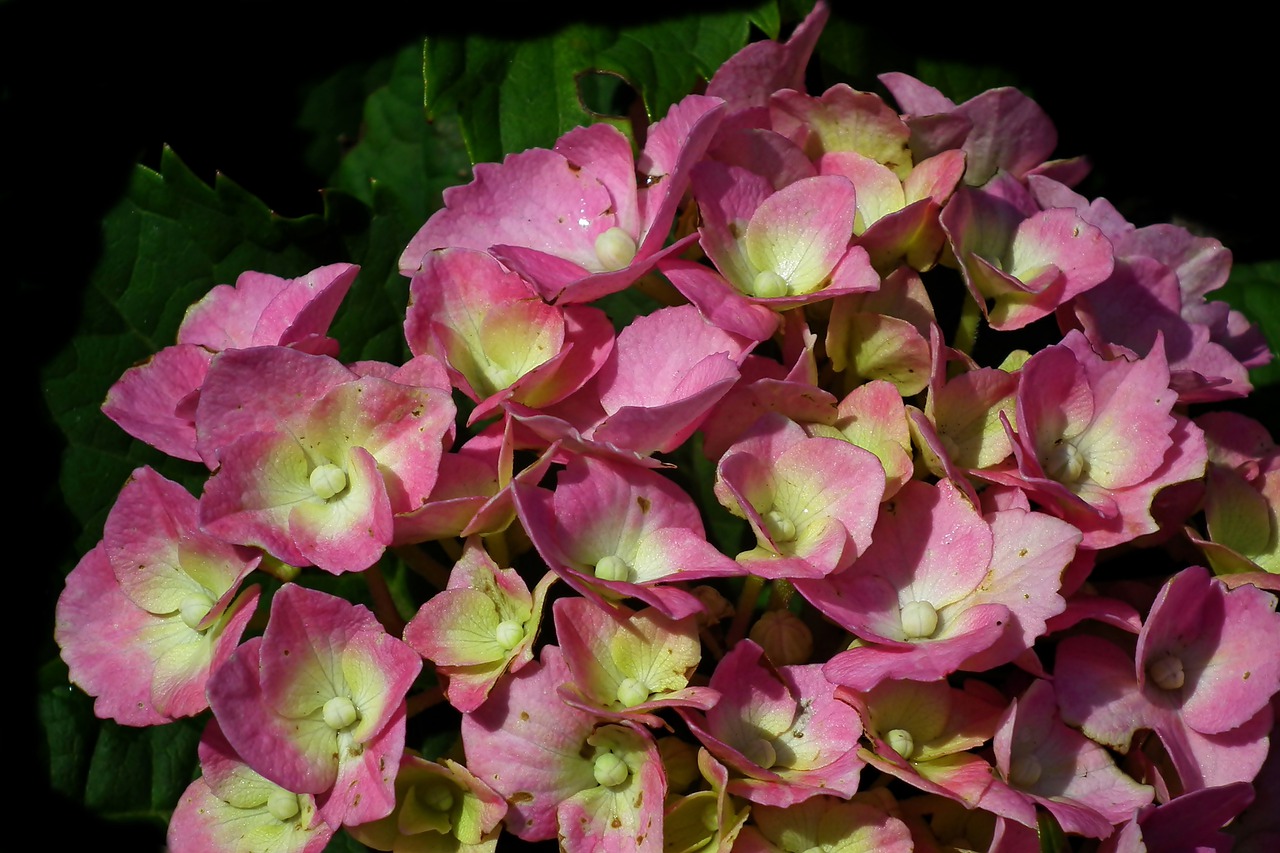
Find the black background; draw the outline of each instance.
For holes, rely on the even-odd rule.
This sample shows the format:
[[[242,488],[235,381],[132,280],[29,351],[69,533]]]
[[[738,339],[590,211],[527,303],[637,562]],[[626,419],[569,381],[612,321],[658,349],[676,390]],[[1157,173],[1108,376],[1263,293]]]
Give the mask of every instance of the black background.
[[[425,2],[394,7],[372,2],[322,10],[318,4],[248,3],[112,4],[82,12],[48,0],[0,1],[0,133],[4,266],[17,285],[18,303],[3,310],[22,387],[8,418],[9,458],[18,460],[9,489],[28,507],[12,526],[14,569],[31,586],[23,606],[10,615],[10,643],[21,649],[39,645],[25,632],[49,633],[61,576],[44,546],[74,535],[56,491],[61,440],[44,408],[38,369],[65,344],[76,324],[79,297],[100,254],[98,222],[119,196],[135,162],[156,166],[166,143],[205,181],[223,172],[285,217],[318,212],[325,176],[309,173],[298,155],[308,140],[293,124],[302,88],[349,63],[377,57],[431,33],[477,31],[524,34],[552,29],[572,18],[528,3],[514,17],[491,4],[472,5],[481,21],[461,21]],[[1280,196],[1276,152],[1276,48],[1264,27],[1220,3],[1188,15],[1111,19],[1112,7],[1025,6],[1006,18],[965,3],[928,13],[915,5],[835,3],[835,14],[868,27],[876,57],[919,56],[1007,68],[1059,127],[1061,156],[1089,155],[1096,173],[1080,190],[1110,198],[1136,225],[1185,218],[1225,242],[1240,263],[1277,258],[1275,199]],[[155,850],[162,840],[153,829],[104,825],[70,803],[54,800],[58,816],[17,818],[55,849],[77,839],[116,843],[126,850]],[[27,770],[10,769],[20,786],[45,778],[47,766],[36,751],[43,734],[26,719],[17,735],[33,750]],[[650,2],[624,13],[629,20],[723,6],[696,2]],[[579,19],[620,14],[579,8],[571,13]],[[880,71],[910,69],[887,64]]]

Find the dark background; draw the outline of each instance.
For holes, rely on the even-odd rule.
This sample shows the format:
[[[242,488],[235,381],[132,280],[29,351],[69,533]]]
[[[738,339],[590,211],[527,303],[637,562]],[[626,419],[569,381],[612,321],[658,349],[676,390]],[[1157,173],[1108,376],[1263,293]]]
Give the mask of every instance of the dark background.
[[[221,171],[285,217],[317,213],[326,176],[308,170],[299,154],[312,140],[293,124],[304,88],[350,63],[371,60],[430,33],[485,31],[516,35],[550,30],[570,18],[529,3],[514,18],[485,3],[472,23],[440,15],[436,3],[331,7],[269,3],[115,4],[85,12],[47,0],[0,0],[0,138],[5,164],[0,200],[4,214],[4,264],[17,283],[18,305],[4,312],[22,386],[5,432],[21,478],[9,479],[10,493],[32,508],[18,514],[10,548],[29,587],[8,641],[21,649],[37,645],[25,631],[49,632],[61,575],[49,561],[47,542],[66,543],[74,534],[56,489],[61,440],[44,408],[38,369],[67,342],[76,324],[79,297],[100,254],[98,222],[121,194],[135,162],[155,167],[166,143],[207,182]],[[919,6],[835,3],[835,14],[867,27],[877,71],[908,70],[911,56],[997,67],[1011,74],[1043,107],[1060,130],[1059,156],[1089,155],[1096,170],[1081,191],[1110,198],[1137,225],[1185,219],[1222,240],[1242,263],[1277,258],[1275,200],[1280,194],[1276,154],[1276,48],[1263,27],[1219,3],[1187,16],[1115,20],[1102,18],[1111,8],[1041,6],[1001,18],[964,3],[926,14]],[[126,850],[154,850],[161,840],[153,829],[103,825],[71,803],[55,801],[56,816],[36,818],[39,836],[58,849],[76,840],[117,841]],[[16,735],[30,748],[33,767],[15,772],[19,786],[46,778],[46,765],[37,750],[43,735],[28,719]],[[725,6],[693,1],[637,4],[629,19]],[[572,14],[604,20],[606,14],[580,8]]]

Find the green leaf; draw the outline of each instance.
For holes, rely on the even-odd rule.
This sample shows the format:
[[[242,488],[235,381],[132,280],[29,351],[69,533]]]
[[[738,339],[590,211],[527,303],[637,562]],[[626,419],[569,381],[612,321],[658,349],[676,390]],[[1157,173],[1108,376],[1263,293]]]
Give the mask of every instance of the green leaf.
[[[92,699],[69,684],[66,667],[60,659],[54,659],[40,669],[40,688],[37,698],[37,715],[46,739],[45,745],[49,766],[50,789],[73,799],[81,799],[88,770],[92,740],[97,722],[92,710]]]
[[[1065,834],[1056,818],[1050,812],[1040,807],[1037,811],[1037,831],[1041,853],[1068,853],[1071,849]]]
[[[405,221],[403,246],[432,212],[440,207],[443,189],[470,179],[470,167],[457,117],[446,114],[429,123],[424,112],[423,56],[421,43],[416,41],[396,53],[384,67],[381,83],[365,99],[359,141],[342,159],[332,178],[332,186],[350,193],[370,207],[380,207],[375,190],[387,191],[396,201],[394,205],[388,200],[380,206],[385,210],[394,209]]]
[[[998,66],[990,65],[977,66],[968,64],[922,59],[916,63],[915,77],[937,89],[957,104],[962,103],[990,89],[1019,84],[1014,75]],[[1023,88],[1028,95],[1032,94],[1030,89]]]
[[[205,720],[184,719],[159,727],[131,728],[95,718],[92,708],[93,699],[68,684],[65,665],[59,659],[43,666],[36,710],[46,739],[50,773],[50,789],[84,804],[98,815],[111,820],[149,821],[163,827],[182,792],[199,773],[196,749]]]
[[[1228,283],[1212,294],[1216,298],[1227,302],[1260,327],[1273,354],[1280,353],[1280,260],[1248,264],[1234,264]],[[1250,371],[1250,379],[1257,390],[1280,383],[1280,358],[1274,358],[1268,365]]]
[[[60,478],[66,501],[85,531],[80,550],[86,550],[99,536],[102,518],[131,471],[140,464],[153,464],[167,475],[190,481],[194,467],[165,461],[163,456],[128,439],[98,409],[108,389],[128,367],[175,341],[176,331],[188,306],[218,283],[232,283],[241,271],[252,269],[290,277],[303,274],[321,263],[320,254],[305,247],[318,237],[325,224],[317,217],[289,220],[275,216],[261,202],[227,179],[219,179],[213,188],[203,183],[169,150],[164,151],[160,173],[138,166],[122,199],[103,220],[103,257],[90,279],[75,338],[42,372],[42,384],[50,412],[69,443]]]
[[[730,56],[747,43],[751,24],[776,29],[777,5],[771,0],[752,9],[665,19],[624,28],[590,24],[573,24],[551,34],[529,39],[508,39],[486,36],[428,38],[424,66],[427,112],[433,119],[456,111],[461,119],[462,134],[472,162],[501,160],[503,155],[533,147],[550,147],[560,135],[575,127],[603,120],[584,105],[578,82],[585,75],[606,72],[620,76],[638,93],[650,121],[664,116],[670,106],[704,82]],[[604,118],[626,132],[629,126],[625,118]]]
[[[85,804],[98,814],[112,818],[166,821],[181,794],[198,773],[196,750],[203,724],[190,720],[182,720],[162,726],[136,729],[103,722],[94,747],[85,786]]]
[[[340,831],[334,835],[325,848],[325,853],[365,853],[370,849],[365,846],[353,838],[345,831]]]

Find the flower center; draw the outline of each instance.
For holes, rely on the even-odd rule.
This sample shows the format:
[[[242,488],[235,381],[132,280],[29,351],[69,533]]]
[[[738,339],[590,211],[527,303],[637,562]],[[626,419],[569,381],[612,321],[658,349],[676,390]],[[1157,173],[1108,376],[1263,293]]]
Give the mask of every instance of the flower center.
[[[769,769],[777,763],[777,754],[773,744],[767,740],[760,738],[753,741],[746,746],[743,751],[744,756],[757,765],[764,769]]]
[[[646,701],[651,694],[647,686],[642,682],[632,677],[626,677],[619,685],[617,691],[617,700],[624,707],[632,707]]]
[[[612,752],[605,752],[596,757],[593,766],[593,773],[597,783],[606,788],[613,788],[626,782],[630,774],[630,770],[626,764],[619,756]]]
[[[596,238],[594,248],[600,264],[605,271],[612,271],[622,269],[628,266],[634,258],[637,251],[637,245],[634,239],[620,227],[615,226],[603,232]]]
[[[290,820],[300,812],[300,806],[297,795],[282,788],[275,788],[268,797],[266,805],[267,811],[278,820],[282,822]]]
[[[1060,439],[1042,461],[1042,465],[1048,477],[1064,484],[1069,484],[1079,482],[1083,476],[1087,467],[1084,454],[1071,442]]]
[[[309,479],[310,486],[315,495],[323,500],[328,500],[343,491],[347,486],[347,477],[345,472],[341,467],[331,464],[323,464],[315,468],[311,473]]]
[[[1148,669],[1148,676],[1156,685],[1165,690],[1175,690],[1181,688],[1185,681],[1185,674],[1182,661],[1170,653],[1152,662]]]
[[[451,786],[447,784],[428,784],[430,785],[415,786],[414,791],[421,804],[434,811],[447,813],[453,806],[455,802],[454,792]]]
[[[212,606],[212,600],[202,592],[195,592],[183,599],[179,606],[179,615],[184,624],[194,631],[199,631],[199,624],[208,614]]]
[[[889,746],[905,760],[910,760],[915,751],[915,746],[913,737],[909,731],[899,728],[894,728],[887,733],[885,739]]]
[[[931,637],[937,629],[938,617],[936,609],[927,601],[912,601],[902,607],[900,615],[905,636],[909,639],[921,639]]]
[[[341,730],[351,725],[359,719],[359,712],[349,698],[344,696],[335,696],[326,701],[323,707],[323,719],[328,726],[336,731]]]
[[[796,526],[792,520],[784,514],[775,509],[768,512],[763,516],[764,525],[771,539],[776,543],[782,543],[794,541],[797,534]]]
[[[754,295],[759,298],[774,298],[788,295],[789,286],[785,279],[777,273],[771,270],[765,270],[756,274],[752,284]]]
[[[599,560],[595,567],[595,576],[602,580],[627,582],[631,577],[631,568],[624,559],[616,555],[607,555]]]
[[[505,650],[509,651],[517,646],[525,638],[525,632],[522,625],[512,620],[503,620],[495,630],[495,641]]]

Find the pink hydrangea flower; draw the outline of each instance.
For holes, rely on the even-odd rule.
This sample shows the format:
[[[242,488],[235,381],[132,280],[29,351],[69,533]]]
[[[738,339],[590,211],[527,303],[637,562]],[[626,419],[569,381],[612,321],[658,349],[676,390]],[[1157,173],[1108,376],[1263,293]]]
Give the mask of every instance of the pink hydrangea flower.
[[[260,272],[242,272],[234,287],[220,284],[187,310],[177,335],[177,343],[158,352],[149,361],[127,370],[108,392],[102,411],[132,436],[178,458],[199,462],[194,418],[199,391],[214,355],[226,349],[280,345],[311,353],[337,355],[337,342],[324,335],[360,268],[350,264],[335,264],[318,268],[301,277],[288,280]]]
[[[197,522],[197,500],[181,486],[146,468],[138,468],[126,484],[108,516],[102,541],[70,572],[56,608],[54,635],[73,681],[95,698],[95,714],[128,725],[157,725],[207,709],[205,689],[210,675],[232,652],[253,613],[258,597],[257,586],[239,592],[241,582],[259,563],[261,556],[203,533]]]
[[[453,385],[477,404],[469,418],[469,424],[486,417],[508,400],[536,409],[555,403],[579,388],[598,370],[614,344],[613,328],[603,310],[574,304],[563,308],[546,304],[528,281],[508,270],[490,255],[468,249],[450,249],[431,252],[422,259],[410,284],[410,303],[406,313],[405,336],[414,355],[431,354],[445,365]]]
[[[429,252],[456,247],[488,252],[534,284],[542,298],[559,303],[588,302],[627,287],[666,255],[683,247],[684,241],[663,248],[677,207],[688,185],[690,167],[703,153],[721,119],[721,99],[689,94],[648,131],[645,150],[637,161],[628,138],[608,123],[577,128],[562,136],[553,149],[532,149],[508,156],[501,164],[476,164],[472,183],[444,191],[444,208],[434,214],[412,239],[400,259],[401,271],[415,276]],[[637,171],[648,179],[637,188]]]
[[[1230,589],[1199,566],[1180,571],[1163,586],[1144,623],[1133,655],[1107,639],[1086,635],[1068,637],[1058,645],[1055,672],[1063,718],[1099,742],[1125,752],[1139,728],[1152,729],[1166,747],[1184,791],[1253,779],[1267,754],[1272,717],[1271,697],[1280,689],[1280,659],[1270,652],[1280,645],[1280,616],[1276,612],[1276,596],[1247,584]]]
[[[994,748],[999,778],[994,779],[979,805],[1031,827],[1036,827],[1035,805],[1042,806],[1053,814],[1064,831],[1102,839],[1112,834],[1114,827],[1128,820],[1137,809],[1150,803],[1155,795],[1152,787],[1138,783],[1119,769],[1105,748],[1062,722],[1059,717],[1052,682],[1038,678],[1011,706],[995,735]]]
[[[554,490],[517,483],[514,493],[518,513],[536,548],[549,567],[581,594],[602,603],[634,596],[677,620],[703,609],[695,595],[674,585],[679,581],[740,574],[742,569],[708,542],[694,501],[672,481],[649,469],[590,457],[574,457],[558,476]]]
[[[386,817],[347,828],[348,833],[358,841],[376,850],[449,850],[458,853],[494,853],[501,831],[501,822],[509,808],[503,798],[457,762],[444,757],[439,763],[430,761],[411,751],[405,751],[396,776],[396,809]]]
[[[866,692],[838,686],[836,696],[858,710],[871,748],[861,752],[867,763],[921,790],[946,797],[973,809],[992,781],[992,767],[975,751],[991,739],[1007,703],[995,689],[970,679],[962,689],[953,688],[944,680],[930,681],[884,680]]]
[[[848,746],[856,741],[863,729],[854,709],[834,697],[835,686],[822,675],[820,664],[773,667],[757,643],[743,639],[718,664],[709,685],[720,693],[721,700],[703,714],[686,708],[678,709],[695,736],[709,751],[730,768],[729,793],[744,797],[755,803],[784,807],[821,795],[851,796],[856,790],[864,760]]]
[[[637,457],[673,451],[691,436],[712,408],[740,378],[739,367],[754,343],[710,324],[693,305],[659,308],[650,314],[639,316],[618,334],[615,345],[593,378],[568,398],[545,408],[544,416],[522,405],[508,405],[508,410],[526,426],[550,442],[561,441],[567,446],[580,445]]]
[[[824,671],[835,682],[864,692],[885,678],[933,681],[958,670],[981,671],[1014,660],[1045,632],[1046,621],[1066,607],[1059,590],[1062,569],[1070,562],[1081,534],[1074,527],[1045,514],[1012,509],[981,517],[955,485],[945,480],[934,486],[916,480],[906,484],[881,511],[868,549],[850,569],[818,581],[794,580],[797,590],[839,625],[851,631],[859,641],[827,662]]]
[[[218,356],[208,375],[197,414],[198,450],[216,472],[206,484],[200,507],[203,529],[229,541],[260,547],[291,566],[315,565],[329,572],[360,571],[374,563],[394,538],[395,517],[424,504],[435,483],[444,444],[453,437],[455,409],[441,365],[424,355],[383,377],[358,375],[331,358],[305,354],[279,346],[228,351]]]
[[[558,647],[546,646],[539,659],[497,685],[490,701],[462,719],[462,736],[468,767],[478,778],[506,798],[509,805],[507,829],[526,842],[558,838],[566,851],[598,850],[655,853],[663,848],[663,802],[666,792],[666,778],[655,742],[644,729],[627,722],[600,725],[600,717],[564,702],[556,689],[571,679]]]
[[[467,540],[461,557],[450,573],[448,587],[427,600],[404,628],[404,641],[437,666],[437,672],[444,678],[446,694],[451,704],[463,712],[473,711],[486,699],[496,682],[507,672],[515,672],[533,659],[533,645],[539,630],[544,602],[556,574],[548,572],[531,593],[515,569],[499,567],[489,556],[477,536]]]
[[[755,575],[771,578],[818,578],[846,568],[868,547],[879,502],[886,486],[884,470],[875,454],[842,439],[807,435],[799,425],[776,414],[766,415],[719,460],[714,490],[721,504],[750,523],[758,544],[736,558]]]
[[[1169,368],[1159,338],[1145,358],[1126,353],[1101,353],[1094,350],[1081,333],[1072,331],[1060,343],[1037,352],[1022,366],[1017,397],[1015,452],[1017,471],[982,471],[980,477],[1022,488],[1041,506],[1077,526],[1084,533],[1083,546],[1093,549],[1108,547],[1160,530],[1151,508],[1157,492],[1165,487],[1204,476],[1206,455],[1203,433],[1184,416],[1173,411],[1178,396],[1169,386]]]
[[[405,695],[422,667],[422,659],[411,647],[388,634],[368,610],[336,596],[290,583],[275,593],[264,635],[245,642],[215,673],[208,686],[209,703],[231,747],[258,774],[292,792],[326,796],[320,816],[332,826],[362,823],[388,815],[395,805],[394,782],[405,740]]]
[[[675,621],[652,607],[635,612],[622,608],[602,607],[587,598],[559,598],[553,605],[556,635],[572,680],[560,689],[565,700],[607,719],[632,720],[657,728],[665,724],[655,713],[661,709],[685,706],[707,710],[720,698],[712,688],[690,685],[690,679],[698,665],[702,651],[696,619],[691,615]]]
[[[211,850],[233,853],[322,853],[334,835],[335,828],[321,819],[315,796],[292,792],[258,774],[236,754],[215,720],[211,720],[201,738],[199,753],[202,775],[190,784],[175,807],[167,832],[167,849],[173,853],[206,853]]]
[[[1018,186],[1009,189],[1014,200],[979,190],[965,189],[956,192],[941,214],[941,222],[971,294],[992,327],[1004,331],[1019,329],[1048,315],[1075,296],[1091,289],[1111,275],[1114,265],[1112,248],[1102,232],[1069,207],[1039,210]]]

